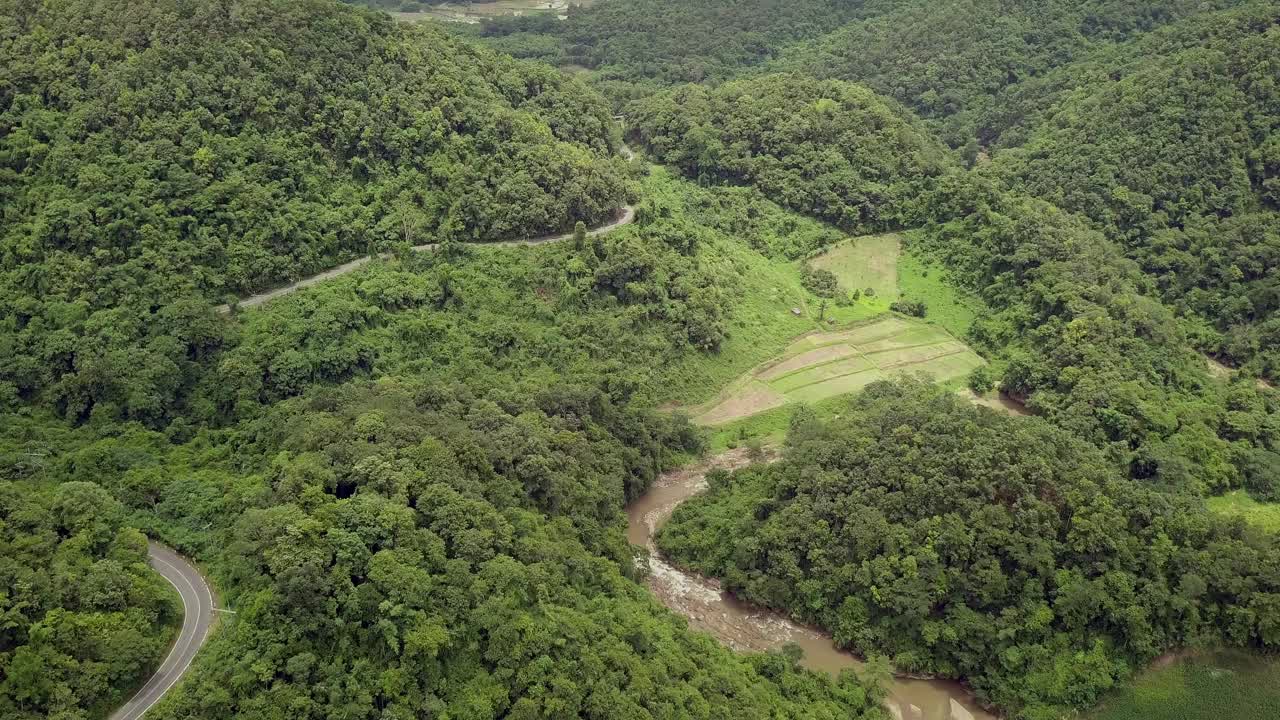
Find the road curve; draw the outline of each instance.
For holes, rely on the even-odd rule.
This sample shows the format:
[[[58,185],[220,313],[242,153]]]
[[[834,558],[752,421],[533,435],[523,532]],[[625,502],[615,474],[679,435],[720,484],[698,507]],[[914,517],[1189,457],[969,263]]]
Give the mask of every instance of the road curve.
[[[293,283],[246,297],[236,302],[238,308],[247,308],[261,305],[283,295],[290,294],[308,286],[349,273],[369,262],[375,256],[364,256],[299,280]],[[632,223],[635,218],[635,208],[631,205],[624,205],[616,219],[587,231],[587,236],[592,237],[606,234]],[[566,240],[572,237],[572,232],[522,239],[477,244],[493,247],[505,247],[542,244]],[[418,252],[434,250],[439,246],[435,243],[414,246],[410,249]],[[633,151],[624,144],[620,151],[629,162],[635,158]],[[223,303],[214,309],[220,314],[230,313],[231,306]],[[384,259],[391,257],[390,253],[382,253],[376,256]]]
[[[148,542],[148,554],[152,567],[174,586],[180,594],[184,612],[182,628],[168,655],[145,685],[127,702],[111,715],[109,720],[138,720],[185,674],[196,654],[207,638],[214,614],[212,592],[199,571],[173,550],[154,542]]]

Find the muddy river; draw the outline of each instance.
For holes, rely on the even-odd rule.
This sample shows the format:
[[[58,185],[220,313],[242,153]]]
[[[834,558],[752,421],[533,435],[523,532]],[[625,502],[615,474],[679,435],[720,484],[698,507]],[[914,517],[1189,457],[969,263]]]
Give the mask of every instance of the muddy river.
[[[700,464],[664,474],[645,495],[628,507],[628,539],[634,544],[647,547],[650,554],[649,588],[664,605],[687,618],[692,629],[709,633],[731,648],[741,651],[779,650],[785,643],[795,643],[805,650],[802,664],[809,668],[835,674],[845,667],[861,667],[861,662],[851,654],[836,648],[829,635],[794,623],[782,615],[746,605],[720,589],[717,582],[673,567],[658,556],[653,540],[654,533],[680,503],[706,488],[705,474],[714,468],[736,469],[750,463],[745,450],[736,450],[718,456]],[[888,709],[895,717],[910,720],[994,720],[995,716],[982,710],[960,684],[948,681],[895,678],[889,689]]]

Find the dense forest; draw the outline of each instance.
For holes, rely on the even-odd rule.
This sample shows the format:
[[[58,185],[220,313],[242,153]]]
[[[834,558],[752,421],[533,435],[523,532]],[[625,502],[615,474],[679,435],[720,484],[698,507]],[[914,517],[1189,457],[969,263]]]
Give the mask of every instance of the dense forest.
[[[898,100],[928,122],[951,146],[961,147],[973,141],[989,115],[1002,110],[1007,92],[1073,61],[1178,20],[1216,8],[1240,4],[1238,0],[1161,0],[1138,2],[1130,0],[967,0],[942,4],[925,0],[873,0],[861,4],[861,17],[821,37],[817,42],[793,47],[783,63],[818,77],[830,77],[859,82],[887,97]]]
[[[685,85],[628,106],[630,129],[663,163],[674,165],[701,182],[718,181],[750,183],[774,200],[801,212],[823,218],[845,232],[866,233],[912,224],[916,200],[948,164],[942,148],[866,88],[837,81],[819,81],[796,75],[770,75],[724,84],[710,91],[699,85]]]
[[[1150,296],[1150,280],[1096,229],[1044,202],[1004,192],[981,181],[943,196],[956,218],[930,226],[921,242],[923,251],[946,262],[955,280],[976,290],[994,311],[977,319],[969,338],[979,347],[1005,360],[999,381],[1005,392],[1027,400],[1028,406],[1104,448],[1133,478],[1199,493],[1245,485],[1268,497],[1280,479],[1280,402],[1274,392],[1257,386],[1249,377],[1239,377],[1224,387],[1206,376],[1203,359],[1189,350],[1189,340],[1171,311]]]
[[[591,68],[600,74],[594,81],[617,104],[647,96],[655,90],[673,84],[723,81],[778,56],[781,48],[798,41],[817,37],[846,18],[853,17],[858,4],[831,0],[713,0],[701,2],[672,2],[668,0],[629,0],[625,2],[599,2],[587,7],[573,8],[563,23],[547,16],[498,17],[484,22],[480,34],[487,44],[518,57],[534,58],[557,64]]]
[[[1020,190],[1090,218],[1154,279],[1159,296],[1187,319],[1192,337],[1201,348],[1234,364],[1250,363],[1265,376],[1280,377],[1280,195],[1280,134],[1280,93],[1275,84],[1280,54],[1280,9],[1271,3],[1198,16],[1107,54],[1068,66],[1021,92],[1009,109],[1038,119],[1028,129],[1002,129],[990,170]]]
[[[823,315],[835,276],[817,278],[807,260],[852,235],[905,231],[906,253],[979,307],[962,340],[987,359],[968,384],[1006,393],[1038,418],[997,417],[921,380],[877,384],[836,408],[797,410],[781,463],[712,477],[710,494],[679,509],[660,549],[746,598],[830,629],[840,644],[910,671],[962,678],[1010,717],[1044,720],[1089,707],[1159,654],[1193,643],[1273,648],[1280,640],[1280,571],[1275,534],[1206,511],[1203,496],[1244,488],[1257,502],[1280,502],[1280,394],[1259,379],[1280,376],[1280,216],[1276,4],[1265,1],[612,0],[479,24],[398,24],[384,13],[329,0],[0,0],[0,715],[84,720],[104,717],[153,668],[181,614],[166,585],[145,566],[147,535],[194,558],[233,609],[180,686],[148,714],[161,718],[888,718],[877,672],[829,677],[802,669],[794,652],[739,655],[690,629],[646,592],[622,511],[664,471],[707,452],[709,435],[669,408],[697,405],[804,333],[834,328]],[[359,270],[251,309],[235,298],[375,253]],[[482,245],[573,230],[570,240],[527,247]],[[635,223],[588,236],[629,203]],[[1241,369],[1220,379],[1206,372],[1206,354]],[[901,301],[893,308],[931,318],[933,306]],[[886,312],[863,297],[850,314]],[[645,160],[620,155],[624,134]]]
[[[147,677],[169,644],[171,632],[181,620],[181,609],[170,586],[146,566],[147,540],[141,532],[126,525],[126,508],[86,472],[85,479],[43,488],[0,479],[0,588],[0,716],[14,720],[57,718],[64,720],[105,716]]]
[[[1051,720],[1096,703],[1103,692],[1164,651],[1195,641],[1274,646],[1280,643],[1280,538],[1250,532],[1242,523],[1209,517],[1196,509],[1197,500],[1128,480],[1097,450],[1042,420],[1007,417],[914,381],[874,384],[854,399],[836,421],[794,417],[783,461],[710,477],[710,491],[679,508],[658,539],[667,556],[724,580],[730,592],[830,629],[839,643],[863,653],[887,653],[901,670],[965,677],[982,696],[1022,718]]]
[[[665,421],[630,410],[587,386],[564,386],[532,396],[498,391],[478,396],[464,386],[385,379],[376,383],[356,382],[274,405],[257,420],[240,426],[217,451],[228,459],[202,467],[204,477],[163,487],[154,506],[163,521],[192,526],[209,517],[220,529],[204,536],[223,548],[218,563],[222,582],[234,588],[238,621],[209,648],[196,683],[159,717],[275,717],[285,709],[294,718],[457,717],[768,717],[774,714],[818,718],[873,716],[874,697],[850,677],[838,685],[770,657],[738,659],[709,639],[690,636],[624,575],[633,565],[617,521],[622,502],[643,488],[663,461],[664,451],[690,440]]]
[[[795,658],[779,654],[740,657],[706,637],[693,635],[642,590],[620,510],[676,458],[698,452],[702,438],[683,420],[651,412],[654,397],[688,359],[706,357],[731,335],[734,301],[750,283],[740,238],[720,229],[752,224],[761,244],[810,243],[813,228],[757,195],[747,208],[714,202],[714,194],[660,174],[644,180],[635,224],[605,236],[534,247],[476,248],[449,243],[438,253],[402,253],[310,290],[222,318],[209,314],[204,328],[215,341],[190,361],[192,384],[164,402],[173,417],[162,422],[125,421],[100,408],[72,426],[32,403],[3,418],[0,473],[25,487],[96,482],[126,505],[131,522],[201,560],[238,614],[214,636],[180,695],[153,711],[158,717],[411,717],[449,712],[451,717],[730,717],[884,718],[877,685],[851,675],[836,680],[799,669]]]
[[[288,2],[253,0],[211,4],[161,0],[147,3],[7,2],[0,13],[5,80],[0,89],[0,287],[5,342],[0,345],[0,403],[36,399],[73,419],[86,417],[101,406],[155,423],[173,414],[167,400],[190,381],[190,364],[216,342],[208,301],[306,274],[390,244],[532,236],[610,218],[629,193],[624,161],[611,157],[618,131],[600,98],[549,68],[523,64],[455,41],[439,30],[397,26],[388,17],[319,0]]]

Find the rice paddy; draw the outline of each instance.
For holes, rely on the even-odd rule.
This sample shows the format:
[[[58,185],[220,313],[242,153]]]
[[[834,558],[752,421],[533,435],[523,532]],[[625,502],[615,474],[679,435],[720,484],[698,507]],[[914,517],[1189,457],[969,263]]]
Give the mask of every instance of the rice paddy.
[[[696,423],[708,426],[718,426],[794,403],[813,403],[856,391],[873,382],[904,373],[924,373],[942,382],[962,377],[984,362],[979,356],[940,327],[921,321],[895,316],[890,316],[839,331],[812,333],[791,344],[781,355],[737,379],[716,399],[691,411]]]

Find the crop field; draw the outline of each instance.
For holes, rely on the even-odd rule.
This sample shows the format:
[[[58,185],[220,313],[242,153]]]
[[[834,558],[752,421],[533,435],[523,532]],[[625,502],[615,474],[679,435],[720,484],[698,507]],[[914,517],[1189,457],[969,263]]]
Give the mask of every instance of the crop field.
[[[777,358],[740,377],[716,399],[691,411],[695,421],[702,425],[717,426],[797,402],[812,403],[856,391],[873,382],[901,373],[923,372],[942,382],[962,377],[984,362],[979,356],[940,327],[916,320],[893,316],[843,330],[810,334],[793,343]]]
[[[447,2],[432,6],[422,4],[415,10],[389,13],[396,19],[407,22],[413,22],[421,20],[440,20],[476,24],[485,19],[495,17],[546,14],[564,15],[568,12],[569,0],[479,0],[472,2]],[[588,6],[596,0],[573,0],[573,4]]]
[[[813,267],[830,271],[835,275],[842,289],[846,291],[873,289],[877,297],[893,301],[899,296],[898,262],[900,253],[900,237],[894,234],[858,237],[841,243],[811,261]]]

